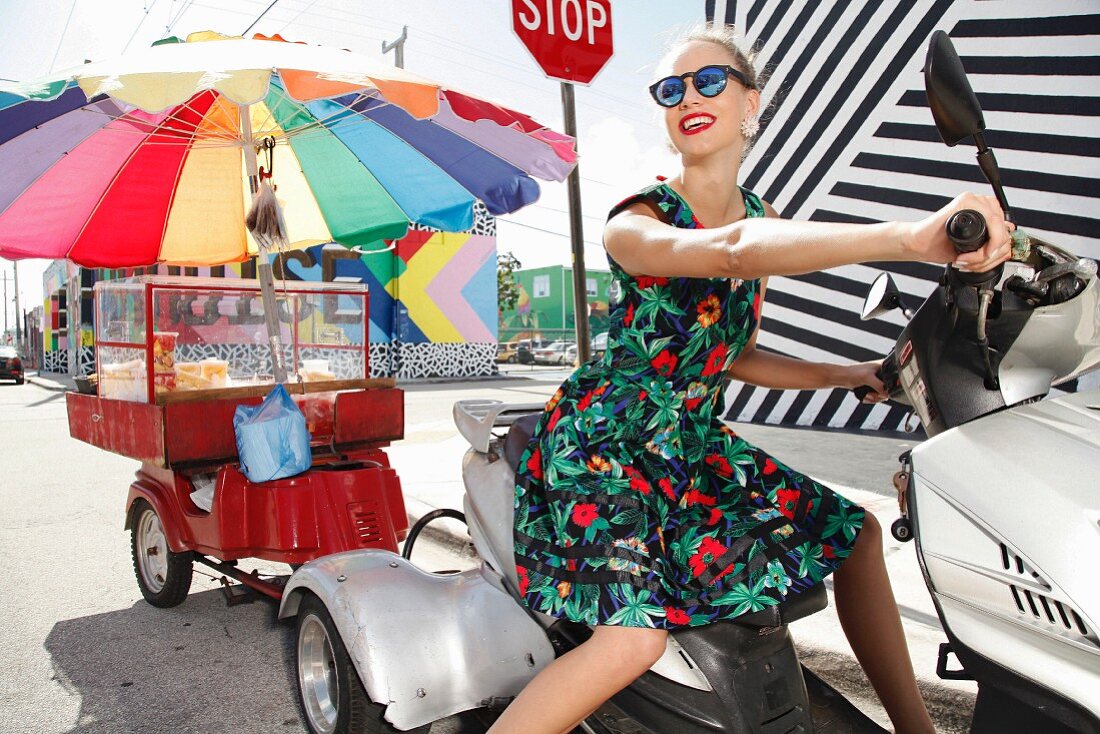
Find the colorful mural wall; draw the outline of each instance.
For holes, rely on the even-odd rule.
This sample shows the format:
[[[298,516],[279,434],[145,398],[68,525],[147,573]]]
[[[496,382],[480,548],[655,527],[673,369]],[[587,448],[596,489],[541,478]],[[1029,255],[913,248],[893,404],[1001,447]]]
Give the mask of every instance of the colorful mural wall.
[[[497,315],[495,219],[478,203],[474,229],[464,233],[449,233],[415,227],[402,239],[353,250],[334,243],[280,253],[272,259],[276,279],[330,282],[363,282],[370,292],[370,355],[372,375],[405,378],[491,375],[496,369]],[[238,278],[255,278],[254,260],[225,266],[194,268],[159,266],[154,268],[95,271],[94,277],[110,279],[145,274]],[[93,280],[91,271],[81,271],[44,283],[54,302],[65,288],[61,284]],[[94,370],[91,345],[91,325],[89,317],[87,341],[78,359],[86,372]],[[69,372],[64,359],[57,355],[49,365],[52,371]],[[54,349],[64,353],[70,342],[58,342]],[[46,308],[49,312],[51,299],[47,298]]]

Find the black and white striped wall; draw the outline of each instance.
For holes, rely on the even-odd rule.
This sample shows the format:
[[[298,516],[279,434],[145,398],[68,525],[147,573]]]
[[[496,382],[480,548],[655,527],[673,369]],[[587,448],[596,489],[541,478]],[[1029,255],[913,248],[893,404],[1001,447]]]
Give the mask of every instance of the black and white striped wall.
[[[768,77],[763,96],[770,108],[743,170],[743,182],[789,218],[828,221],[863,222],[918,218],[965,190],[989,193],[969,145],[947,148],[940,141],[925,102],[921,72],[929,35],[940,28],[951,35],[986,115],[987,142],[997,153],[1009,202],[1019,225],[1084,256],[1100,258],[1100,2],[997,0],[802,0],[706,0],[706,14],[734,24],[757,52],[757,65]],[[900,316],[864,323],[857,318],[867,286],[882,269],[892,272],[902,292],[918,303],[930,292],[941,269],[930,265],[885,263],[875,266],[848,266],[806,276],[771,278],[758,345],[781,353],[818,361],[859,361],[879,358],[892,346],[902,323]],[[899,406],[862,406],[848,391],[775,391],[734,383],[727,394],[728,420],[887,430],[899,430],[907,412]]]

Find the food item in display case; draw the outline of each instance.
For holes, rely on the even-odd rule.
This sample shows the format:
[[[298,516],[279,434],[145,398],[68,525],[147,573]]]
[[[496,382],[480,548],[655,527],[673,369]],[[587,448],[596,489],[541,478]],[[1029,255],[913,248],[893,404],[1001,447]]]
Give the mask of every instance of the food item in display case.
[[[177,362],[175,365],[175,372],[178,378],[182,374],[198,377],[201,377],[201,369],[199,363],[195,362]]]
[[[214,359],[205,359],[199,362],[200,370],[200,377],[209,382],[211,387],[225,387],[228,375],[228,363],[226,360]]]
[[[329,361],[326,359],[303,359],[299,371],[299,375],[302,380],[307,382],[316,381],[325,381],[336,380],[335,375],[329,370]]]
[[[174,355],[178,333],[174,332],[154,332],[152,346],[153,380],[155,392],[171,391],[176,389],[176,376]]]
[[[147,398],[145,381],[146,377],[146,365],[143,359],[136,359],[123,362],[102,364],[99,374],[99,390],[102,397],[125,400],[143,401]]]

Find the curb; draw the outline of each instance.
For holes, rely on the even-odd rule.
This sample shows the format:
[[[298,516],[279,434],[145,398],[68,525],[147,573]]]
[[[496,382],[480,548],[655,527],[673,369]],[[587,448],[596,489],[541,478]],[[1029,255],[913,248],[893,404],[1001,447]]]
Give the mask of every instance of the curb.
[[[25,379],[29,382],[45,389],[56,391],[67,391],[71,388],[65,385],[49,379],[40,377],[37,375],[27,375]]]

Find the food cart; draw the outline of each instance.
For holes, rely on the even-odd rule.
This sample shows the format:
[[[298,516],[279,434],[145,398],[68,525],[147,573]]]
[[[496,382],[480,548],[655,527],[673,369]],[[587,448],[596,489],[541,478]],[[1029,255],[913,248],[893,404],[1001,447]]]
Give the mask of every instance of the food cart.
[[[408,527],[399,481],[383,448],[403,436],[403,394],[390,379],[369,379],[368,299],[366,287],[358,284],[286,282],[277,291],[279,340],[289,376],[285,387],[303,412],[311,435],[312,469],[300,475],[266,482],[252,482],[240,471],[232,418],[238,405],[257,405],[274,386],[272,359],[259,285],[257,281],[145,276],[134,279],[97,283],[94,290],[97,382],[95,394],[69,392],[66,400],[72,437],[141,462],[125,504],[125,526],[131,533],[134,568],[143,597],[155,606],[168,607],[181,603],[188,593],[194,561],[219,571],[231,601],[240,596],[224,577],[229,577],[262,594],[279,599],[282,583],[240,570],[236,561],[249,557],[296,565],[336,552],[369,547],[396,550]]]

